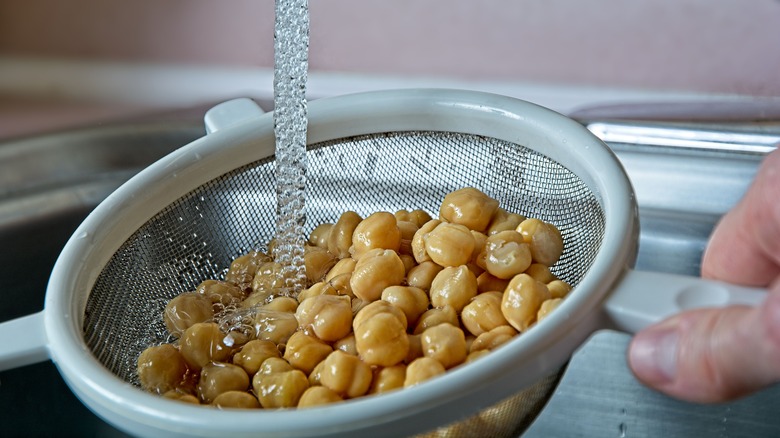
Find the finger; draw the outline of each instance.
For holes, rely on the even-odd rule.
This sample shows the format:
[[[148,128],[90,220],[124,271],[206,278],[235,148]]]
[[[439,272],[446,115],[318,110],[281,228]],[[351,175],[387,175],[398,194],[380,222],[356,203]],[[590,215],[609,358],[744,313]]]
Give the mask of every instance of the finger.
[[[734,283],[755,286],[767,286],[780,276],[780,150],[771,153],[765,158],[750,188],[735,208],[725,215],[715,229],[705,252],[702,263],[702,276]]]

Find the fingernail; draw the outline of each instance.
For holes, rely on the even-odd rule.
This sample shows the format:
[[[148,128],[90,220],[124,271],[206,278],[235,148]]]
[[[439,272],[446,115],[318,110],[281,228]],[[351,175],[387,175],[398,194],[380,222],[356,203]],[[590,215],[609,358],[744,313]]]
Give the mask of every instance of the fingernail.
[[[629,364],[636,375],[645,382],[655,384],[663,384],[673,381],[676,375],[677,357],[677,349],[679,338],[677,330],[664,328],[646,330],[636,335],[632,341],[629,352]]]

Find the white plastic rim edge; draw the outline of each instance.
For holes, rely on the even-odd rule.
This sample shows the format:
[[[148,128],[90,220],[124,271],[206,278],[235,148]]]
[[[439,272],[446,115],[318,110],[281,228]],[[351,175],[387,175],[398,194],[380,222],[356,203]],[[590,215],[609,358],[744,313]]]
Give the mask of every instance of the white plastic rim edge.
[[[532,330],[491,354],[491,359],[456,369],[441,377],[403,391],[302,411],[260,412],[210,411],[147,394],[118,379],[92,357],[80,336],[87,294],[103,266],[124,241],[154,214],[190,190],[241,165],[267,156],[273,153],[273,123],[270,114],[213,133],[174,152],[138,174],[107,198],[82,224],[65,247],[52,272],[44,312],[48,344],[54,360],[70,387],[96,412],[128,431],[143,427],[160,434],[210,435],[229,432],[235,436],[255,436],[259,430],[267,431],[267,436],[308,436],[354,432],[395,421],[408,423],[408,418],[424,421],[422,414],[430,415],[431,423],[451,418],[453,404],[467,393],[490,402],[487,388],[510,394],[559,365],[597,328],[601,303],[612,284],[628,269],[622,261],[632,261],[636,250],[636,208],[630,184],[614,154],[580,124],[536,105],[497,95],[455,90],[393,90],[358,94],[312,101],[309,106],[309,143],[360,134],[400,130],[443,130],[485,135],[528,146],[560,162],[584,179],[602,201],[607,221],[603,245],[590,270],[577,289],[556,312]]]

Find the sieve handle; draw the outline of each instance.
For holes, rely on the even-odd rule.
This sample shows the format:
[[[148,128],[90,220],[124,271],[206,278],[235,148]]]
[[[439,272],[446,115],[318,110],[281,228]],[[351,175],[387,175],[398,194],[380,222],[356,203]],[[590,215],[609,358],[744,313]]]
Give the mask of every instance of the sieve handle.
[[[34,314],[0,323],[0,371],[6,370],[44,361],[49,358],[44,323],[44,315],[42,311]]]
[[[204,117],[204,121],[206,128],[206,132],[209,134],[258,117],[264,114],[262,108],[249,98],[238,98],[218,104],[207,111]]]
[[[649,325],[686,310],[709,307],[723,307],[731,305],[744,305],[757,306],[763,301],[767,293],[765,289],[744,287],[696,277],[662,273],[629,270],[613,291],[605,306],[606,312],[617,328],[634,334]]]

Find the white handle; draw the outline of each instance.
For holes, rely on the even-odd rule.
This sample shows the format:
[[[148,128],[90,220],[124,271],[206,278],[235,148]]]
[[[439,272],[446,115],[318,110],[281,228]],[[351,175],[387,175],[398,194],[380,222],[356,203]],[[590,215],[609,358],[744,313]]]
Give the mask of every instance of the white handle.
[[[685,310],[709,307],[723,307],[736,304],[758,306],[766,296],[766,290],[762,289],[744,287],[693,277],[662,273],[638,271],[628,271],[607,301],[605,308],[617,328],[634,334],[645,327]]]
[[[0,323],[0,371],[19,367],[44,361],[49,358],[44,323],[44,315],[42,311],[31,315]]]
[[[238,98],[218,104],[206,112],[204,119],[207,133],[212,133],[217,131],[260,116],[265,112],[252,100],[248,98]]]

